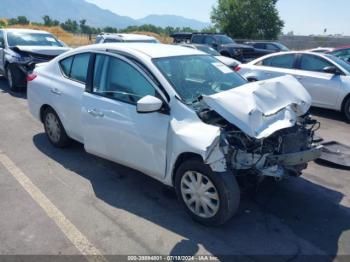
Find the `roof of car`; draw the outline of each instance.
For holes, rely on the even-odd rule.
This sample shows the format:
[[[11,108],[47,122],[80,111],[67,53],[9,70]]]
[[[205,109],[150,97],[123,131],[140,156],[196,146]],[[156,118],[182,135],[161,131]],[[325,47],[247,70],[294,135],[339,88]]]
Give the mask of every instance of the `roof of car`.
[[[334,48],[333,47],[333,51],[332,49],[331,52],[336,51],[342,50],[345,49],[350,49],[350,45],[344,45],[346,46],[341,46]]]
[[[277,56],[292,54],[308,54],[316,56],[324,57],[328,54],[321,53],[317,53],[309,51],[287,51],[285,52],[280,52],[274,53],[267,55],[264,56],[254,60],[248,63],[249,64],[254,64],[258,61],[264,60],[264,59]]]
[[[106,33],[101,35],[107,38],[119,38],[127,41],[138,40],[153,40],[156,38],[154,37],[145,35],[137,34],[110,34]]]
[[[86,46],[82,47],[76,50],[82,51],[86,50],[110,50],[121,51],[131,53],[141,53],[151,58],[157,58],[178,56],[195,55],[201,55],[206,54],[196,49],[189,48],[176,45],[157,44],[151,43],[104,43],[106,44],[101,44]]]
[[[7,28],[2,30],[5,30],[3,31],[10,32],[26,33],[41,33],[50,34],[47,32],[42,30],[28,29],[12,28]]]

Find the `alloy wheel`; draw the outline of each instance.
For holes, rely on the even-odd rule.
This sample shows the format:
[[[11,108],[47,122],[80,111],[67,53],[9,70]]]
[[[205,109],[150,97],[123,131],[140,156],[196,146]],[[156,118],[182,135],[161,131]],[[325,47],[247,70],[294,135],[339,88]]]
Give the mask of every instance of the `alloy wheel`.
[[[181,180],[181,191],[183,199],[187,207],[196,215],[203,218],[211,218],[215,216],[218,212],[220,207],[220,200],[218,192],[215,186],[210,179],[206,176],[198,172],[192,171],[187,171],[183,176]]]

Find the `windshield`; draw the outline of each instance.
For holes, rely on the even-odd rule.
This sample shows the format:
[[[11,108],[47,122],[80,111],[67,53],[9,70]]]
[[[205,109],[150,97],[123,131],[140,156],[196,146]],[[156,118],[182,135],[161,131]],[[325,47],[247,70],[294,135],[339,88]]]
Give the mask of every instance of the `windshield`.
[[[234,44],[236,43],[232,40],[233,39],[229,37],[224,35],[217,35],[219,36],[215,36],[216,40],[222,44]]]
[[[55,37],[50,34],[38,33],[14,32],[8,32],[7,37],[8,43],[10,47],[19,46],[50,46],[61,47],[63,46]]]
[[[348,74],[350,74],[350,64],[342,59],[339,58],[335,56],[331,55],[326,55],[326,56],[340,66],[346,71],[347,71]]]
[[[246,80],[237,74],[228,67],[209,55],[193,55],[191,56],[184,56],[161,58],[155,59],[153,60],[155,64],[172,85],[180,96],[183,101],[187,104],[192,104],[198,102],[205,95],[212,95],[218,93],[246,84]]]
[[[212,56],[220,56],[220,55],[217,51],[212,48],[208,46],[197,46],[197,49],[208,54]]]
[[[282,44],[277,42],[274,44],[276,45],[283,51],[289,51],[289,48],[288,48]]]

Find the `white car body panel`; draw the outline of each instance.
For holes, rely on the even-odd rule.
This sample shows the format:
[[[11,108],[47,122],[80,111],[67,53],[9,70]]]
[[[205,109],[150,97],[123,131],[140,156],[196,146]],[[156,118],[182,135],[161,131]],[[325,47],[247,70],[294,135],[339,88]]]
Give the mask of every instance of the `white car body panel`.
[[[35,69],[37,76],[35,80],[28,83],[28,102],[31,113],[41,121],[40,112],[43,105],[50,105],[57,113],[69,136],[83,143],[88,152],[133,168],[153,177],[167,185],[173,185],[172,177],[176,161],[184,153],[192,153],[198,155],[217,172],[223,172],[227,169],[225,156],[219,146],[221,131],[219,127],[204,123],[193,109],[179,100],[176,92],[168,81],[152,62],[152,58],[189,55],[203,55],[204,53],[193,49],[174,46],[147,44],[114,44],[94,45],[80,48],[70,51]],[[138,114],[135,106],[85,92],[83,84],[65,78],[59,68],[58,61],[70,56],[83,52],[92,52],[103,53],[114,56],[119,56],[105,50],[110,49],[137,57],[148,68],[163,87],[170,98],[167,102],[171,110],[169,115],[157,112],[148,114]],[[278,130],[294,125],[298,116],[306,112],[310,105],[310,97],[300,84],[290,76],[274,80],[258,83],[248,84],[238,88],[211,96],[205,97],[205,102],[229,121],[242,128],[242,131],[253,137],[260,138],[265,137]],[[266,118],[262,117],[262,113],[274,115]]]
[[[250,136],[258,139],[262,139],[267,137],[279,130],[290,127],[295,125],[297,117],[306,114],[311,105],[311,97],[303,87],[294,77],[289,76],[285,76],[269,80],[251,83],[223,92],[210,96],[204,97],[204,101],[213,109],[231,123],[235,125]]]
[[[282,76],[289,75],[296,77],[312,97],[312,106],[341,111],[342,109],[342,104],[344,100],[350,93],[350,76],[348,72],[328,58],[321,54],[306,52],[289,52],[284,54],[293,53],[297,54],[310,54],[324,58],[329,62],[335,65],[343,71],[344,71],[345,75],[335,75],[327,73],[309,71],[294,69],[289,69],[266,66],[256,64],[269,57],[278,56],[283,54],[274,54],[263,57],[246,64],[241,64],[239,73],[247,79],[253,78],[260,81]]]
[[[216,60],[217,59],[224,64],[229,66],[230,65],[235,64],[240,65],[241,63],[241,62],[232,58],[227,57],[223,56],[215,56]]]

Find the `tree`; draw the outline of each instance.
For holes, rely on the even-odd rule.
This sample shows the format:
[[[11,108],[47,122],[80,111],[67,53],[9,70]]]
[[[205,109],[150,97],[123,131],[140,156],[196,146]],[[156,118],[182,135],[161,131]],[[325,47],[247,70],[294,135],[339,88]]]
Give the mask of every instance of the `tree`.
[[[79,27],[78,23],[74,20],[69,19],[63,23],[61,23],[61,25],[62,29],[63,29],[68,32],[75,33],[77,33],[79,28]]]
[[[45,27],[46,26],[50,26],[48,27],[52,26],[53,21],[52,20],[48,15],[46,15],[42,18],[44,22]]]
[[[6,27],[6,21],[2,20],[0,20],[0,28]]]
[[[21,25],[28,25],[30,22],[27,18],[26,16],[18,16],[17,19],[17,23]]]
[[[213,8],[212,15],[212,21],[218,29],[235,38],[248,39],[264,39],[268,40],[275,39],[280,35],[284,25],[284,23],[279,16],[276,6],[278,0],[218,0],[218,6]]]

